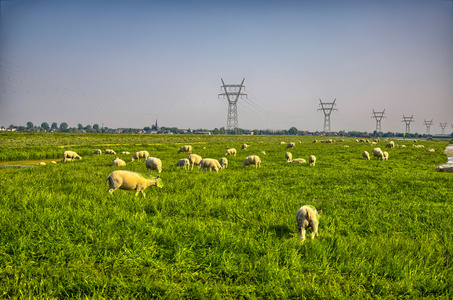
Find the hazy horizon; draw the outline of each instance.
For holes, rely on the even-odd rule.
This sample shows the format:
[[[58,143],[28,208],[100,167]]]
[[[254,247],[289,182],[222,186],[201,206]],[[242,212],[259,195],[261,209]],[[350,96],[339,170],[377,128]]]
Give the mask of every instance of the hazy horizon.
[[[382,132],[405,132],[404,116],[416,119],[411,125],[411,133],[425,133],[424,120],[433,120],[431,134],[441,133],[439,122],[447,122],[446,134],[453,132],[453,9],[451,1],[438,0],[392,1],[226,1],[55,1],[1,1],[0,108],[0,126],[25,126],[29,120],[38,126],[43,122],[66,122],[70,126],[99,124],[111,128],[142,128],[153,125],[157,119],[160,126],[197,129],[210,129],[226,127],[228,102],[217,97],[221,92],[221,78],[228,84],[239,84],[243,78],[248,99],[238,99],[238,127],[245,129],[263,129],[286,130],[295,126],[298,130],[323,131],[324,115],[319,110],[319,99],[327,103],[336,99],[336,111],[331,114],[331,131],[375,131],[375,122],[372,111],[385,111],[386,118],[382,120]]]

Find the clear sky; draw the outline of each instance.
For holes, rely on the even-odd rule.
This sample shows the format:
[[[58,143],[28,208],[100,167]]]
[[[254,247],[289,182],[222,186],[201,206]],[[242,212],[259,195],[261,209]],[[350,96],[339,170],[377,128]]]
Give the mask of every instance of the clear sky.
[[[425,133],[424,120],[434,120],[430,133],[440,133],[439,122],[448,122],[448,132],[452,132],[453,116],[453,6],[450,0],[348,0],[303,1],[277,0],[237,1],[233,0],[137,1],[1,0],[0,57],[0,126],[23,125],[30,121],[36,125],[66,122],[72,127],[97,124],[112,128],[124,127],[141,128],[154,124],[157,119],[160,126],[197,129],[210,129],[226,127],[228,102],[219,98],[222,77],[226,84],[239,84],[244,77],[248,99],[238,99],[238,127],[246,129],[288,129],[293,126],[300,130],[323,131],[324,115],[319,110],[319,99],[330,103],[336,98],[337,110],[331,114],[332,131],[374,131],[376,123],[371,111],[385,111],[386,119],[382,119],[382,132],[405,132],[404,116],[414,116],[411,132]]]

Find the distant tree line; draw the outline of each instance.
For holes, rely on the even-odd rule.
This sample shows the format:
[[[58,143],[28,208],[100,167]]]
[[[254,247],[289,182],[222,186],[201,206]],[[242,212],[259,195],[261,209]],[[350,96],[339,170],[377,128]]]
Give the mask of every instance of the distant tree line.
[[[385,133],[375,131],[371,133],[364,131],[351,131],[347,132],[343,131],[327,133],[318,131],[313,132],[307,131],[300,131],[295,126],[287,130],[259,129],[250,130],[238,128],[231,130],[226,129],[223,127],[211,130],[203,129],[180,129],[176,127],[162,127],[158,128],[154,125],[145,127],[143,129],[131,128],[121,128],[113,129],[105,127],[101,127],[97,124],[84,126],[78,123],[77,127],[69,127],[65,121],[58,125],[55,121],[50,125],[46,122],[42,122],[40,126],[36,126],[30,121],[24,126],[18,126],[10,125],[7,129],[15,131],[44,132],[58,132],[81,133],[124,133],[147,134],[159,133],[168,134],[199,134],[230,135],[241,135],[245,134],[252,135],[294,135],[305,136],[309,135],[314,136],[333,136],[356,137],[379,137],[384,138],[388,137],[425,138],[429,138],[430,135],[415,133],[403,134],[405,133],[389,132]],[[453,133],[450,135],[453,137]]]

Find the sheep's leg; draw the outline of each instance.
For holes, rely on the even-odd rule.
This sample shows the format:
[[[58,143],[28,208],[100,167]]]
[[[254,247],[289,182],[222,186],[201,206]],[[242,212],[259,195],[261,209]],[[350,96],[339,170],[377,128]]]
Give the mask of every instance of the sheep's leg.
[[[303,243],[304,239],[305,241],[306,229],[302,227],[301,230],[301,240]]]

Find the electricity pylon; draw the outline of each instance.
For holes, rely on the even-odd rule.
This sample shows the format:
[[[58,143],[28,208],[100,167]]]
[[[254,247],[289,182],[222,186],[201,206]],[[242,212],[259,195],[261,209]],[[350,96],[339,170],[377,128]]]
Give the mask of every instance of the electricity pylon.
[[[414,122],[413,115],[410,117],[405,117],[403,114],[403,118],[402,122],[405,122],[406,126],[406,134],[410,133],[410,123],[413,122]]]
[[[445,134],[445,129],[447,125],[447,122],[443,123],[440,122],[441,132],[441,134]]]
[[[385,109],[381,112],[375,112],[373,108],[373,114],[372,118],[375,118],[376,120],[376,132],[381,132],[381,122],[382,118],[385,118],[384,113],[385,113]]]
[[[334,108],[336,99],[336,97],[332,103],[323,103],[319,98],[321,108],[318,109],[318,111],[321,110],[323,111],[325,117],[324,118],[324,132],[331,132],[331,127],[330,116],[332,111],[335,110],[339,110]]]
[[[222,96],[227,98],[228,102],[227,129],[228,130],[237,128],[238,126],[237,104],[239,97],[247,97],[247,94],[240,92],[244,88],[243,84],[245,80],[245,77],[240,84],[236,84],[226,85],[221,78],[222,83],[222,87],[224,91],[224,93],[218,95],[218,97]]]
[[[426,134],[429,135],[430,135],[430,126],[433,125],[433,120],[427,121],[425,119],[423,125],[427,126],[426,127]]]

